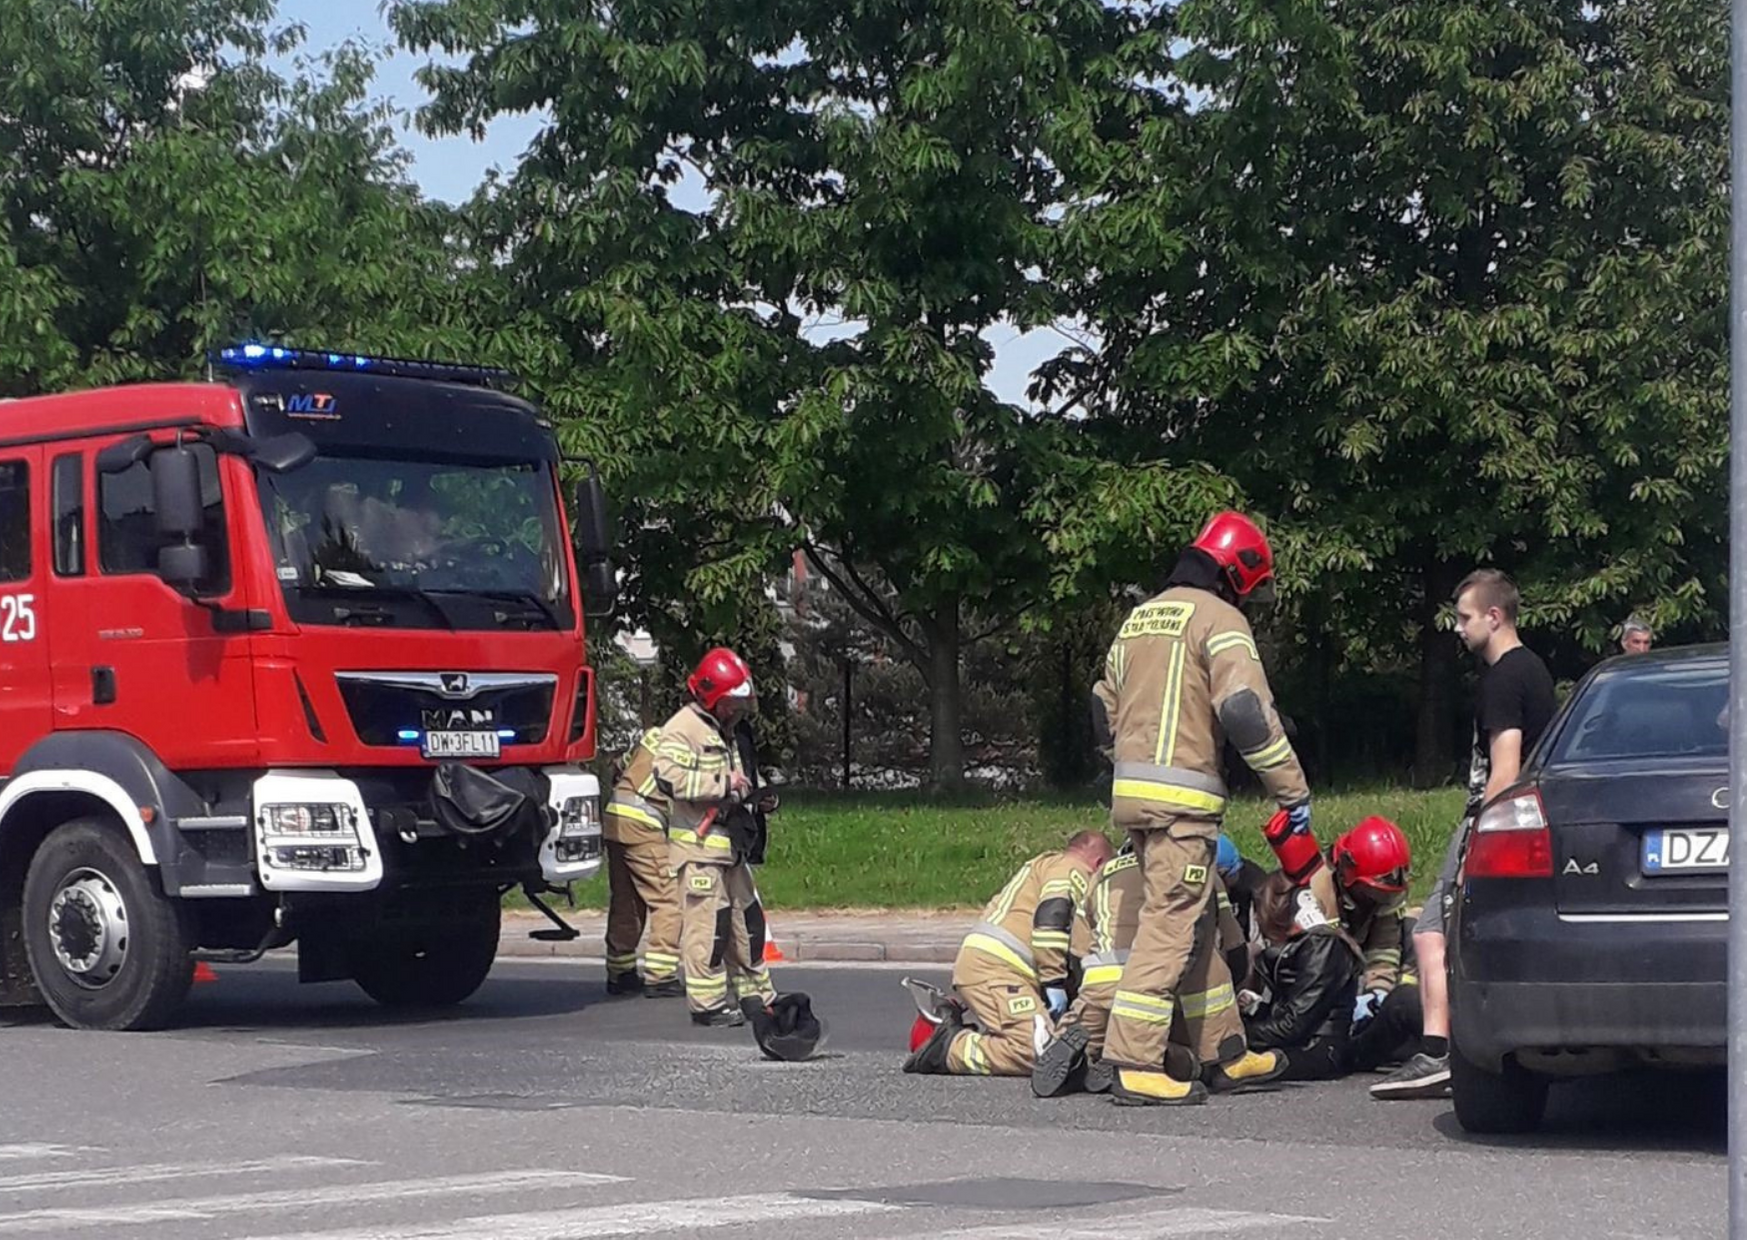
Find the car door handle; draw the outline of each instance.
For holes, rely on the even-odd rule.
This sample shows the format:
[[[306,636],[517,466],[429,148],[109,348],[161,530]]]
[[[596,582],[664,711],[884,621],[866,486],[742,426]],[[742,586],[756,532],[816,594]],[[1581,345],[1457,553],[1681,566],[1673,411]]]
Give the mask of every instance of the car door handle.
[[[117,695],[117,680],[114,668],[109,666],[95,666],[91,668],[92,690],[92,697],[94,705],[106,705],[115,703]]]

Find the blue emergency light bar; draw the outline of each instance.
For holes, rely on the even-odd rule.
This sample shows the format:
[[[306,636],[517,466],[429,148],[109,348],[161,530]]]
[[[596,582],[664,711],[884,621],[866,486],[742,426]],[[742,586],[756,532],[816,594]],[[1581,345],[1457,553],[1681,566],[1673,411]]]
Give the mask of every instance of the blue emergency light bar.
[[[300,370],[369,374],[443,381],[497,389],[509,389],[519,382],[518,377],[507,369],[418,360],[289,348],[255,343],[245,343],[222,348],[208,357],[215,367],[237,371]]]

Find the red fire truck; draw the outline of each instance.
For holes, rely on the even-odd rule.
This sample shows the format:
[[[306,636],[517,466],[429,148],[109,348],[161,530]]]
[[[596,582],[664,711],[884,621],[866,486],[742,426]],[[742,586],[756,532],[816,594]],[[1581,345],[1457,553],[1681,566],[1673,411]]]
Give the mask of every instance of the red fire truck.
[[[383,1004],[451,1004],[467,998],[487,976],[498,944],[500,897],[519,885],[535,901],[600,867],[599,782],[581,767],[595,750],[593,679],[583,655],[583,612],[612,606],[604,495],[591,468],[575,493],[581,578],[560,496],[560,452],[552,429],[499,371],[248,345],[220,351],[207,383],[126,386],[0,403],[0,913],[0,1004],[45,1004],[69,1026],[139,1030],[169,1023],[185,998],[196,960],[244,961],[295,942],[301,981],[352,980]],[[547,909],[553,939],[575,933]]]

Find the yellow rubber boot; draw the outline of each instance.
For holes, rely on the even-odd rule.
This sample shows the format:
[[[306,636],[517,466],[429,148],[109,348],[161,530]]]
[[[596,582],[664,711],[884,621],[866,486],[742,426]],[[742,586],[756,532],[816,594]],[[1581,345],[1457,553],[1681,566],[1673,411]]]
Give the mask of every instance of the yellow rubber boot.
[[[1259,1086],[1279,1078],[1287,1069],[1287,1057],[1279,1051],[1246,1051],[1240,1058],[1217,1066],[1209,1073],[1208,1084],[1213,1093],[1233,1093]]]
[[[1110,1091],[1115,1104],[1127,1106],[1184,1106],[1204,1104],[1208,1098],[1208,1090],[1201,1082],[1180,1080],[1162,1071],[1144,1071],[1119,1067],[1115,1072]]]

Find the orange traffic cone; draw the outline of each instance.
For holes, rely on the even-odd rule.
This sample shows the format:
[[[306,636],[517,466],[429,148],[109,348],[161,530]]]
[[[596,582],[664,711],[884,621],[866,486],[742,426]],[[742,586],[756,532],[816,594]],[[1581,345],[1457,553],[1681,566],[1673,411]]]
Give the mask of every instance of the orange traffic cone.
[[[209,983],[218,981],[218,976],[208,963],[203,961],[198,961],[195,965],[193,976],[193,983]]]
[[[766,938],[763,962],[767,964],[784,962],[788,959],[776,941],[774,935],[767,923],[766,930]]]

